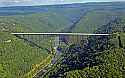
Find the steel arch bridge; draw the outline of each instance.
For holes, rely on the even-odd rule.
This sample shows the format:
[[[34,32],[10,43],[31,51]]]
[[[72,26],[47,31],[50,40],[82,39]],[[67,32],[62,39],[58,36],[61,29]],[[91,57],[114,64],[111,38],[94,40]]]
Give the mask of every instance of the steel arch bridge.
[[[78,44],[82,41],[80,40],[84,40],[89,36],[108,36],[111,34],[95,34],[81,33],[12,33],[10,34],[14,35],[19,38],[24,40],[25,41],[29,43],[33,46],[35,46],[39,48],[44,49],[48,51],[50,51],[47,47],[43,47],[43,45],[46,46],[51,46],[51,48],[55,48],[62,45]]]

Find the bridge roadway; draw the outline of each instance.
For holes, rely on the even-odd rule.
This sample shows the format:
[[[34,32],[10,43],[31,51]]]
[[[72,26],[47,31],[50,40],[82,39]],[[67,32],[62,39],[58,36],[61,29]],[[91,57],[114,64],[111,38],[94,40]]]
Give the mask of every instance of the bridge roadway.
[[[83,36],[81,35],[86,36],[107,36],[111,34],[96,34],[84,33],[10,33],[13,35],[76,35]]]

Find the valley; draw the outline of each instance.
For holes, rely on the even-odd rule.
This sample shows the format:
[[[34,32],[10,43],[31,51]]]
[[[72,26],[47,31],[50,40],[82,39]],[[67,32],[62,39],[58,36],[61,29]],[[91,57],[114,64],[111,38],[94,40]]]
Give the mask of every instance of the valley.
[[[90,77],[94,78],[97,77],[106,78],[104,77],[110,78],[112,77],[123,78],[125,77],[124,72],[125,74],[125,50],[124,52],[125,46],[125,6],[123,2],[114,3],[110,2],[105,3],[87,3],[69,4],[63,5],[29,6],[2,7],[0,7],[0,78],[34,78],[30,72],[38,71],[41,73],[35,73],[38,78],[56,78],[60,77],[65,78],[63,77],[70,78],[86,78]],[[29,38],[23,39],[17,36],[10,34],[14,32],[23,32],[25,33],[32,32],[36,33],[41,32],[67,32],[86,33],[105,34],[107,33],[112,35],[110,36],[88,36],[80,42],[84,44],[70,44],[62,50],[61,55],[57,56],[57,60],[50,68],[45,66],[51,64],[52,58],[50,53],[44,49],[48,48],[49,49],[51,45],[49,41],[52,39],[48,36],[45,40],[41,38],[41,41],[35,40],[36,36]],[[47,71],[43,73],[39,70],[46,69]]]

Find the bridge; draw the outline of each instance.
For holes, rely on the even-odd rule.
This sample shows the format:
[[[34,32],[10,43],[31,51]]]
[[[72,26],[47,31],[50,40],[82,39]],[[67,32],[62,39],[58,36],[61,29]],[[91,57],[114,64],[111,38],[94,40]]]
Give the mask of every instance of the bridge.
[[[87,35],[91,35],[104,36],[102,35],[106,36],[111,34],[95,34],[83,33],[10,33],[13,35],[83,35],[83,36]]]
[[[23,39],[23,40],[28,42],[32,45],[42,49],[44,49],[48,47],[44,47],[41,45],[51,46],[52,49],[52,47],[55,48],[61,45],[62,45],[77,44],[81,42],[83,40],[84,40],[89,36],[108,36],[111,34],[96,34],[82,33],[11,33],[11,34],[16,36],[21,39]],[[45,49],[48,51],[49,51],[49,49]]]

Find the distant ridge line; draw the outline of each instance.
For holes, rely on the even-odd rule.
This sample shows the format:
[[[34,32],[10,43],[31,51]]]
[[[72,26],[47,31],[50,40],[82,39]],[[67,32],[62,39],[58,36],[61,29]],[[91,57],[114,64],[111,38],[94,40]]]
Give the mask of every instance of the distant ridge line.
[[[102,36],[107,36],[111,34],[97,34],[85,33],[10,33],[13,35],[89,35]]]

